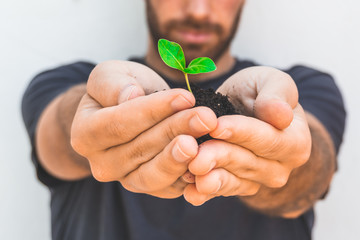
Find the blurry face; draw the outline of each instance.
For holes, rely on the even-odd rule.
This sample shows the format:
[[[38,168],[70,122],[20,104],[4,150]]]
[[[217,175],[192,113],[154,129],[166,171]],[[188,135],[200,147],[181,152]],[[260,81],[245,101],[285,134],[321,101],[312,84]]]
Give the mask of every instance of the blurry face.
[[[188,61],[197,57],[202,57],[206,56],[211,58],[216,61],[228,49],[237,29],[238,23],[245,0],[147,0],[147,18],[150,34],[154,44],[155,49],[157,49],[157,39],[164,38],[178,43],[182,46]]]

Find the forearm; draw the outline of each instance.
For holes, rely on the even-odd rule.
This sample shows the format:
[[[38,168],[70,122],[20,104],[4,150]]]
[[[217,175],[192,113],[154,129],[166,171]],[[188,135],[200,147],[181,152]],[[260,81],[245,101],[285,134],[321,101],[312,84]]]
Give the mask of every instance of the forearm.
[[[90,175],[90,168],[87,160],[76,153],[70,145],[70,133],[72,121],[81,98],[86,92],[86,85],[82,84],[73,87],[53,100],[44,111],[39,121],[36,134],[36,147],[39,160],[45,169],[54,176],[66,180],[76,180]]]
[[[329,186],[330,182],[335,170],[336,160],[334,148],[330,136],[319,121],[310,114],[306,114],[310,128],[312,139],[312,149],[310,157],[307,163],[300,167],[293,170],[286,185],[280,189],[269,188],[262,186],[256,195],[249,197],[241,197],[241,200],[251,207],[266,214],[285,217],[297,217],[313,206],[316,201],[325,193]]]

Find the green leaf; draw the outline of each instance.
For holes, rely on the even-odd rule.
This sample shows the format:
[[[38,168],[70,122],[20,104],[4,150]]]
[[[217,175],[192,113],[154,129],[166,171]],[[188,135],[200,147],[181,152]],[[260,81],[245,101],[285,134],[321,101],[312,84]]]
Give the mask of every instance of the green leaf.
[[[200,57],[191,61],[187,68],[184,71],[185,73],[192,74],[206,73],[209,72],[216,70],[216,66],[215,64],[210,58],[206,57]]]
[[[158,42],[158,50],[160,55],[162,59],[168,66],[179,70],[184,71],[186,64],[184,53],[181,47],[178,43],[169,41],[165,39],[160,39]]]

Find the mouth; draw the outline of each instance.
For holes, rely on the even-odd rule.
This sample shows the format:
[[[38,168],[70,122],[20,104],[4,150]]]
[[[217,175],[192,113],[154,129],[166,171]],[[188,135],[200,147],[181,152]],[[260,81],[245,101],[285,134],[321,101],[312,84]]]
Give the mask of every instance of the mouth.
[[[177,38],[182,40],[180,41],[187,44],[204,44],[210,41],[212,41],[211,40],[213,36],[213,32],[209,31],[201,31],[189,29],[180,29],[174,32]]]

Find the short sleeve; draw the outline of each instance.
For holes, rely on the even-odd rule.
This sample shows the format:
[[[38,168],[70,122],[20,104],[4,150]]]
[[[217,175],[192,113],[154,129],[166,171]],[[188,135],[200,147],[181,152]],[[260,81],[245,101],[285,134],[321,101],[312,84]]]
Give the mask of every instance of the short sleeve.
[[[31,143],[31,158],[36,168],[37,176],[41,182],[50,187],[59,184],[61,181],[50,175],[43,169],[38,160],[35,143],[35,134],[38,121],[43,111],[46,107],[55,97],[64,92],[71,87],[78,84],[86,83],[89,75],[94,66],[92,63],[78,62],[72,64],[63,66],[43,72],[34,77],[27,87],[23,95],[21,108],[23,120]]]
[[[329,133],[333,141],[337,153],[338,153],[343,137],[345,125],[346,113],[343,100],[341,93],[334,80],[330,75],[304,66],[296,66],[287,71],[293,78],[298,88],[299,94],[299,101],[305,111],[307,111],[314,115],[325,127]]]

